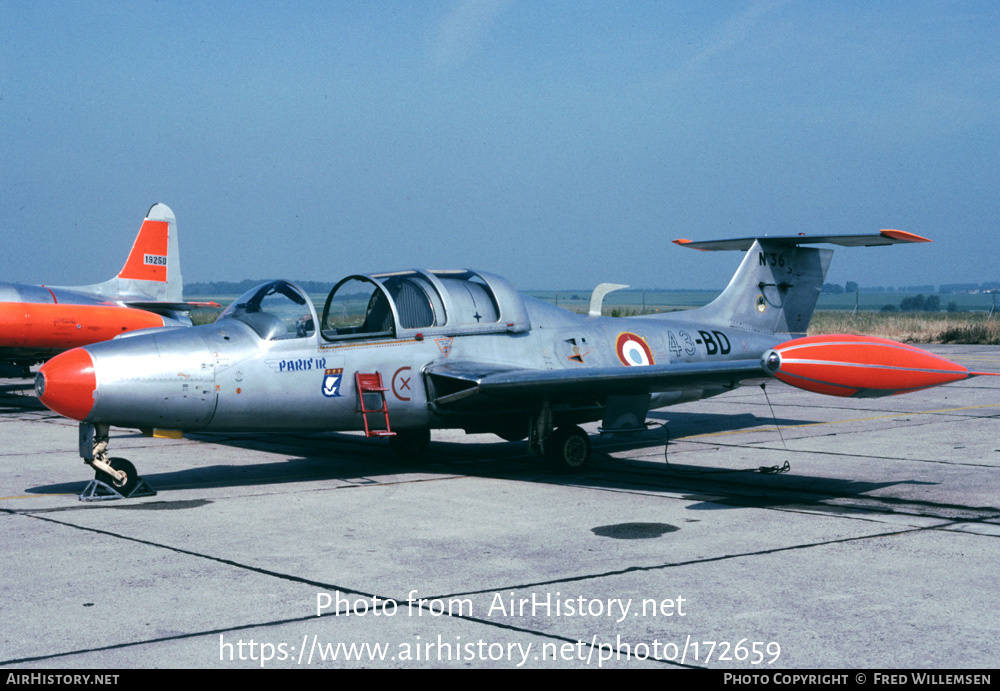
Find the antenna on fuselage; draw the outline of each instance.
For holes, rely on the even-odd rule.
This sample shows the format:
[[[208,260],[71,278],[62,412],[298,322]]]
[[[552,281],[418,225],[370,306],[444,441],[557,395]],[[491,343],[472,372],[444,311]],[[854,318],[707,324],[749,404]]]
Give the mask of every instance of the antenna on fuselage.
[[[629,288],[629,285],[608,283],[601,283],[593,291],[590,302],[589,316],[602,316],[603,299],[609,293],[617,290]]]

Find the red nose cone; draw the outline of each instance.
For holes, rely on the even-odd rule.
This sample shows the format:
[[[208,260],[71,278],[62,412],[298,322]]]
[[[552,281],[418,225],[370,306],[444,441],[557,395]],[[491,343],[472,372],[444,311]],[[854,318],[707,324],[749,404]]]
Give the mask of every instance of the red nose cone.
[[[93,362],[89,353],[82,348],[76,348],[60,354],[45,363],[41,368],[36,378],[36,389],[40,401],[48,408],[64,416],[83,421],[93,408],[96,385],[96,378]]]

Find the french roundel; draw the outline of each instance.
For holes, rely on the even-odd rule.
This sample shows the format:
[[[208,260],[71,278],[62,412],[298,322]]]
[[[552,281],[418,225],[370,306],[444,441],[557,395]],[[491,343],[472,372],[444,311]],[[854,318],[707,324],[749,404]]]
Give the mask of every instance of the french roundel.
[[[651,349],[643,338],[637,335],[626,332],[619,335],[616,342],[616,349],[619,360],[626,366],[645,366],[655,364],[654,358]]]

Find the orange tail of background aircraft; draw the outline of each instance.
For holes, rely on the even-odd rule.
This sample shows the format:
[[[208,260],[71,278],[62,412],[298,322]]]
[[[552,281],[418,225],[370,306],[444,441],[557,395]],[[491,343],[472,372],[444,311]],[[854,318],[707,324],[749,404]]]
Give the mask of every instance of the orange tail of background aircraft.
[[[102,283],[77,287],[37,286],[0,282],[0,376],[28,375],[30,366],[68,349],[110,339],[122,333],[147,328],[188,326],[192,323],[185,313],[196,306],[213,306],[214,303],[184,303],[175,216],[165,204],[155,204],[149,209],[122,270],[114,277]]]

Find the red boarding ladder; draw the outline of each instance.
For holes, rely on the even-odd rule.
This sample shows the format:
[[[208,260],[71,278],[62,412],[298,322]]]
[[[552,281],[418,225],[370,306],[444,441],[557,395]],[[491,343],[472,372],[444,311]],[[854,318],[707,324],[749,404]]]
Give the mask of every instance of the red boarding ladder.
[[[355,376],[360,402],[360,407],[364,422],[366,437],[384,437],[395,436],[396,433],[391,431],[389,423],[388,411],[385,396],[386,387],[384,387],[380,373],[364,373],[356,372]],[[368,413],[380,413],[384,415],[385,429],[370,429],[368,418]],[[370,409],[366,408],[365,399],[365,393],[377,393],[381,402],[380,408]]]

